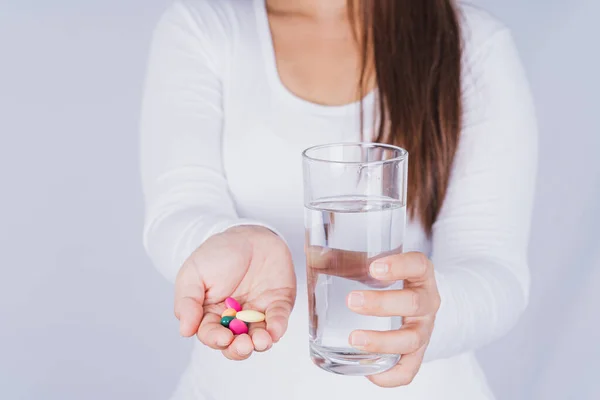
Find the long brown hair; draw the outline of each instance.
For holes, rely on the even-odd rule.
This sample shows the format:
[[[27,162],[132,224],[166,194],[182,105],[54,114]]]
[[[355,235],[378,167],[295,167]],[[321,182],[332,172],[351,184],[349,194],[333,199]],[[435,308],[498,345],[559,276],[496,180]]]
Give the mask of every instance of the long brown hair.
[[[409,152],[410,165],[408,169],[408,207],[410,216],[419,219],[429,235],[444,201],[461,128],[462,103],[461,98],[461,57],[462,47],[458,12],[453,0],[358,0],[358,5],[352,0],[347,0],[352,22],[359,32],[358,40],[362,48],[362,70],[359,88],[362,98],[366,90],[368,80],[374,78],[378,93],[378,122],[376,141],[401,146]]]

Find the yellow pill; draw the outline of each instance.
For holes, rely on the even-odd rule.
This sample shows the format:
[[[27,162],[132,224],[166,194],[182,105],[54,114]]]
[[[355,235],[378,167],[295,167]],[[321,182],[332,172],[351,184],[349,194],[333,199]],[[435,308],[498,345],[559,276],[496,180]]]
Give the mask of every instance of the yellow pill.
[[[230,308],[228,308],[222,313],[221,317],[236,317],[236,313],[237,313],[234,309]]]
[[[265,320],[265,315],[262,313],[257,311],[251,310],[243,310],[245,311],[241,311],[236,314],[236,318],[240,320],[248,323],[261,322]]]

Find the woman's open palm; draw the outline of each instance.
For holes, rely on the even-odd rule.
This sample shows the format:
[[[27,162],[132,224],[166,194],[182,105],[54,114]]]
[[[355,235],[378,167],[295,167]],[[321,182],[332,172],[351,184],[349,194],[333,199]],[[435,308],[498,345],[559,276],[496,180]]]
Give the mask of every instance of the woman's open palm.
[[[296,279],[290,252],[282,239],[266,228],[254,226],[234,227],[210,238],[191,255],[182,267],[176,279],[175,292],[175,314],[180,321],[180,334],[188,338],[196,334],[201,342],[212,348],[222,350],[226,357],[236,360],[246,359],[255,351],[265,351],[281,338],[286,331],[289,317],[295,301],[296,291]],[[263,312],[266,316],[265,322],[251,324],[248,334],[236,336],[228,329],[220,325],[221,313],[227,308],[224,304],[225,299],[230,296],[239,301],[243,309],[251,309]]]

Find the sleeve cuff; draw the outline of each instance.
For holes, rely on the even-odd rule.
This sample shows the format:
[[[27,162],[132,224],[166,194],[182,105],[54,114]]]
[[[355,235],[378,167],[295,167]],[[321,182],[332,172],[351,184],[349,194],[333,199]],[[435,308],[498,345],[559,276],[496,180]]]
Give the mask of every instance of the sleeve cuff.
[[[435,324],[433,332],[423,360],[425,362],[432,361],[442,357],[446,353],[447,341],[448,327],[454,325],[451,320],[455,318],[449,313],[452,307],[449,303],[451,299],[448,286],[447,277],[438,271],[435,271],[435,275],[437,286],[441,301],[439,310],[436,316]]]

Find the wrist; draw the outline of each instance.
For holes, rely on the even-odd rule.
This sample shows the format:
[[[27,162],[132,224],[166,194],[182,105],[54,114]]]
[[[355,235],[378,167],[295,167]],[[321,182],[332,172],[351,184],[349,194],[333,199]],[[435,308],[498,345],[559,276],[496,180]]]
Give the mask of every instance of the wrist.
[[[223,233],[246,234],[274,235],[278,236],[274,231],[270,229],[265,226],[251,223],[240,225],[235,225],[230,227],[226,229]]]
[[[258,221],[246,219],[242,219],[238,220],[232,221],[226,226],[221,229],[221,234],[226,232],[245,235],[261,237],[281,240],[285,245],[285,246],[289,248],[287,242],[281,233],[273,227],[267,224]]]

